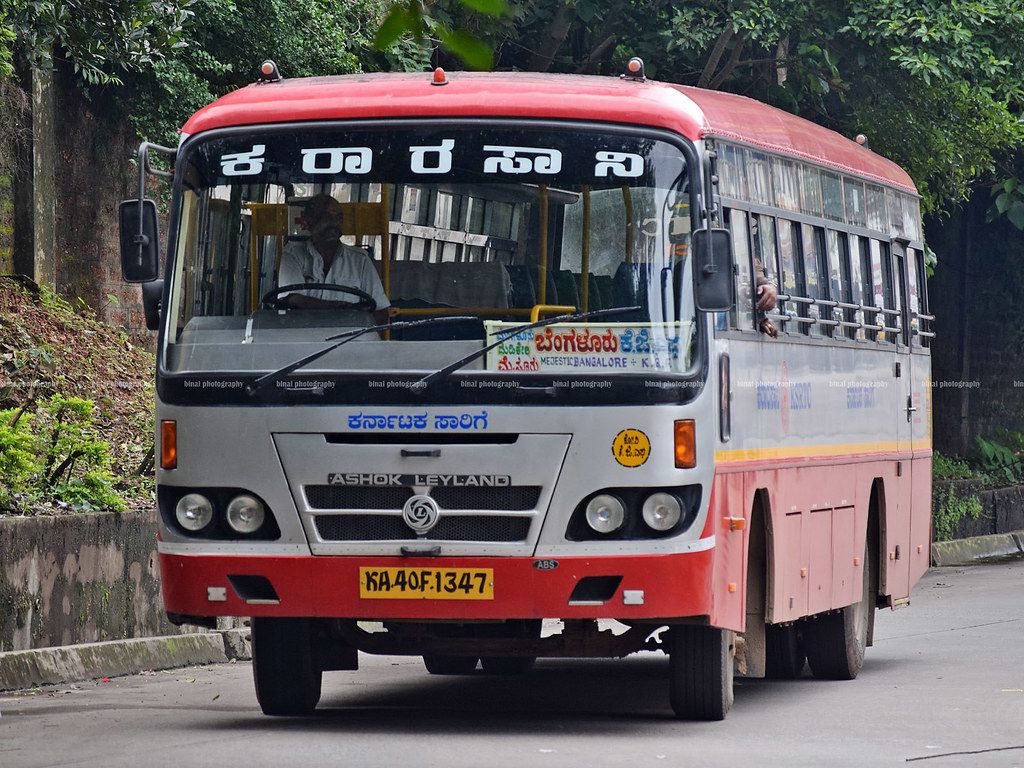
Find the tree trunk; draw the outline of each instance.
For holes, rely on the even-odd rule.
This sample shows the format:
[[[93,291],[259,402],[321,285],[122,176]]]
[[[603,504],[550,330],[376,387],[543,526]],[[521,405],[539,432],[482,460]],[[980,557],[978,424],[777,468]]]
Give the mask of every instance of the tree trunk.
[[[567,37],[572,23],[572,13],[570,7],[562,4],[549,25],[545,36],[538,50],[531,56],[528,67],[529,71],[543,72],[549,69],[554,59]]]

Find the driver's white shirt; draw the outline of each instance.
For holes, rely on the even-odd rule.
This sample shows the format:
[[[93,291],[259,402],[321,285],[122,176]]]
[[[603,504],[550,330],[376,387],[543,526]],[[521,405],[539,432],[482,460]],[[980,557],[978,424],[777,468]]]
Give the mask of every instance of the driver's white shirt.
[[[357,288],[371,295],[375,301],[377,310],[389,307],[389,303],[375,267],[367,254],[360,249],[341,243],[338,251],[333,259],[329,270],[325,274],[323,257],[310,241],[289,243],[283,251],[278,280],[278,286],[305,283],[324,283]],[[340,291],[324,290],[306,290],[303,294],[320,300],[354,302],[360,301],[358,296]]]

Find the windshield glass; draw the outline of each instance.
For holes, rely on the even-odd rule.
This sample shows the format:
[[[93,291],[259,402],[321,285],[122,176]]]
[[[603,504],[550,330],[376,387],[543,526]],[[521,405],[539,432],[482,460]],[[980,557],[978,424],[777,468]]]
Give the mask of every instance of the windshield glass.
[[[639,309],[590,322],[562,323],[513,337],[465,368],[511,375],[544,373],[678,375],[692,369],[694,316],[688,254],[691,221],[686,158],[676,146],[653,138],[600,130],[422,124],[390,127],[293,127],[288,130],[233,132],[191,143],[186,155],[163,365],[170,372],[266,372],[323,347],[325,338],[346,330],[385,322],[457,315],[465,319],[364,336],[317,359],[309,368],[321,372],[432,371],[493,341],[498,331],[554,315],[623,307]]]

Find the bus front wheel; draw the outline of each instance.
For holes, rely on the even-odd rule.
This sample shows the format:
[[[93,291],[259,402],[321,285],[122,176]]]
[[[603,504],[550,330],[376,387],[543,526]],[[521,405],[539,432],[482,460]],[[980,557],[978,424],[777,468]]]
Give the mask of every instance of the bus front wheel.
[[[297,618],[253,618],[251,627],[252,665],[257,699],[265,715],[292,716],[309,714],[314,710],[321,696],[322,672],[314,656],[309,619]]]
[[[670,699],[672,708],[678,718],[698,720],[723,720],[733,704],[733,635],[731,631],[706,626],[681,625],[669,627],[668,644],[670,676]]]

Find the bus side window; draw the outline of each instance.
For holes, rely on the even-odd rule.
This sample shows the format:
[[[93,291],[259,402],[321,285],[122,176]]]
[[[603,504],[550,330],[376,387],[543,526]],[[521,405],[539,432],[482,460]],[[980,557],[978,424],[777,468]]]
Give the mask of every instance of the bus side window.
[[[795,239],[798,235],[797,225],[787,220],[779,220],[777,232],[779,255],[780,277],[782,292],[790,296],[803,296],[802,275],[797,271],[796,244]],[[795,311],[800,316],[803,305],[796,302],[789,302],[785,309],[788,313]],[[800,332],[799,328],[794,327],[795,321],[786,322],[785,332]]]
[[[892,267],[895,272],[895,284],[894,289],[895,309],[899,311],[898,315],[891,316],[893,321],[892,325],[900,328],[900,333],[895,336],[894,342],[909,346],[910,341],[909,336],[910,323],[906,319],[910,316],[904,314],[904,305],[907,300],[907,288],[905,251],[900,247],[891,247],[892,259]]]
[[[894,262],[890,245],[886,242],[878,242],[881,264],[881,268],[884,308],[888,310],[899,310],[899,303],[896,294],[896,285],[894,279]],[[883,313],[883,320],[881,324],[891,328],[899,328],[900,322],[900,316],[891,312]],[[885,331],[885,341],[892,343],[898,343],[899,331]]]
[[[753,247],[753,256],[761,265],[766,278],[778,287],[780,284],[776,242],[775,219],[765,215],[751,214],[751,235]]]
[[[916,328],[918,333],[913,335],[912,340],[913,345],[921,347],[930,347],[930,336],[926,335],[932,332],[933,324],[929,318],[930,313],[928,308],[926,270],[923,250],[912,249],[908,251],[909,258],[913,266],[910,270],[911,300],[911,311],[917,315],[917,321]]]
[[[730,326],[744,330],[753,330],[754,310],[754,295],[747,212],[727,209],[726,214],[731,233],[736,266],[735,276],[736,284],[736,306],[730,314]]]
[[[871,278],[872,292],[872,299],[871,304],[878,310],[869,314],[871,324],[882,326],[886,325],[884,313],[880,311],[885,305],[885,289],[881,256],[881,243],[875,239],[865,238],[868,244],[869,252],[869,267]],[[871,336],[875,340],[886,340],[888,336],[884,331],[877,331]]]
[[[802,225],[802,236],[803,258],[806,287],[806,296],[811,299],[828,299],[828,274],[825,250],[825,240],[824,231],[819,227]],[[815,319],[823,317],[829,319],[829,312],[823,311],[821,305],[812,304],[808,306],[808,316]],[[830,335],[827,327],[808,323],[808,332],[817,334]]]
[[[848,261],[850,276],[850,303],[859,305],[863,305],[870,302],[870,293],[869,288],[870,272],[865,273],[864,246],[864,238],[856,235],[848,234],[843,237],[847,245],[844,251],[845,257]],[[849,321],[857,323],[861,326],[868,321],[864,312],[858,309],[850,310]],[[848,328],[851,338],[861,340],[866,339],[866,333],[864,327]]]
[[[874,306],[874,272],[871,266],[871,254],[870,241],[862,236],[850,236],[857,239],[857,252],[853,260],[860,263],[860,306]],[[861,322],[866,326],[878,325],[877,320],[877,312],[866,310],[861,310],[860,315]],[[859,338],[874,340],[878,339],[879,331],[865,331]]]
[[[827,261],[829,298],[835,301],[846,303],[850,303],[849,289],[850,285],[849,258],[845,250],[845,238],[840,238],[839,233],[829,228],[826,232],[827,246]],[[848,310],[823,313],[837,321],[844,320],[849,321]],[[837,337],[849,336],[848,329],[837,329],[832,334]]]

